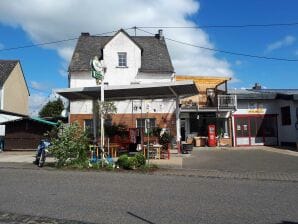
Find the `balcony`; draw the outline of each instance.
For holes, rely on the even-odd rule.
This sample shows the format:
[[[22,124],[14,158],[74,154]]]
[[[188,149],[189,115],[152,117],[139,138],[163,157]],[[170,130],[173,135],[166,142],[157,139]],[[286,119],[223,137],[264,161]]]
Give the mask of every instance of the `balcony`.
[[[217,109],[220,110],[236,110],[237,108],[237,96],[235,95],[217,95]]]
[[[198,104],[195,102],[191,100],[186,100],[188,101],[181,101],[180,108],[181,112],[194,112],[198,111]]]
[[[197,100],[187,99],[189,100],[182,100],[180,106],[181,112],[188,112],[209,111],[225,111],[236,110],[237,108],[237,100],[236,95],[217,95],[213,97],[208,97],[205,95],[199,95]]]

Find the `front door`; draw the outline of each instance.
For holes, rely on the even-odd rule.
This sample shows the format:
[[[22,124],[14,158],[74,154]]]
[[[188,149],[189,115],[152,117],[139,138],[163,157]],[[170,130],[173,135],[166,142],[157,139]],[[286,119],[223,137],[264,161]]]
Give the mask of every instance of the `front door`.
[[[236,118],[235,121],[236,139],[236,144],[237,146],[241,146],[250,145],[249,127],[249,118],[245,117],[241,118]]]
[[[235,128],[236,146],[240,146],[261,145],[278,145],[277,126],[277,122],[276,115],[266,115],[264,116],[258,116],[236,117],[235,120]]]

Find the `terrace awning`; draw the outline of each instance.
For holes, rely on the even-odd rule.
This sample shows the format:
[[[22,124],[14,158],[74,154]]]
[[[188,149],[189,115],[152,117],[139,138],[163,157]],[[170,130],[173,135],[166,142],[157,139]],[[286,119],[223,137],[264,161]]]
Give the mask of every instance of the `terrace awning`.
[[[179,108],[180,98],[188,97],[199,94],[198,89],[195,84],[193,80],[186,80],[184,81],[168,82],[164,82],[145,84],[135,84],[127,85],[111,86],[107,85],[104,89],[104,95],[105,101],[119,101],[123,100],[146,99],[164,99],[169,98],[176,99],[176,107]],[[56,93],[72,101],[79,100],[93,100],[100,99],[101,95],[101,86],[96,86],[94,87],[68,88],[64,89],[60,89],[56,90]],[[180,110],[176,108],[176,121],[177,142],[179,142],[181,137],[180,128]]]
[[[116,101],[138,99],[155,99],[174,98],[178,97],[182,98],[191,96],[196,95],[199,93],[197,88],[194,82],[190,80],[185,81],[167,82],[161,83],[139,84],[112,86],[106,85],[104,91],[104,96],[105,100],[112,101]],[[87,87],[73,88],[57,89],[56,93],[70,100],[77,100],[96,99],[100,99],[101,89],[100,85],[93,87]]]

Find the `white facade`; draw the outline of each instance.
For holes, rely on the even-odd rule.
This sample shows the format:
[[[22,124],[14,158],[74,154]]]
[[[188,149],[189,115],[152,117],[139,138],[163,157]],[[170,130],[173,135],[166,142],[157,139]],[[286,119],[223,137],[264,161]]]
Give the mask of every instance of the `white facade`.
[[[103,81],[109,85],[129,85],[133,83],[144,83],[167,82],[172,81],[173,74],[152,74],[140,73],[138,72],[141,67],[141,51],[140,47],[125,34],[120,32],[107,43],[103,49],[103,54],[104,64],[106,68],[106,73]],[[87,87],[96,86],[96,82],[94,78],[92,78],[90,72],[70,72],[70,88],[81,87]],[[172,100],[155,100],[149,102],[153,112],[160,113],[173,113],[175,110],[175,102]],[[72,101],[70,104],[70,114],[92,114],[92,100],[85,100],[83,101]],[[133,101],[128,100],[126,101],[122,101],[116,102],[117,112],[118,114],[127,113],[132,113],[133,108],[136,103],[141,104],[141,101]],[[127,57],[127,67],[118,66],[118,53],[126,53]],[[134,113],[144,113],[146,109],[141,109],[144,111],[139,110],[135,110]],[[145,101],[142,102],[144,108],[145,108]]]

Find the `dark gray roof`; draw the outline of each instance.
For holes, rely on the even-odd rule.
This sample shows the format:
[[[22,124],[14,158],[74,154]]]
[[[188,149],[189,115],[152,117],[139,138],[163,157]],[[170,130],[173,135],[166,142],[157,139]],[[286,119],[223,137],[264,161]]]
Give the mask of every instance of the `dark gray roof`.
[[[162,39],[152,36],[130,36],[122,30],[126,34],[141,48],[142,52],[141,65],[140,72],[153,73],[173,73],[174,71],[168,50],[164,38]],[[77,71],[90,71],[90,61],[95,55],[102,59],[102,51],[106,43],[114,37],[112,36],[90,36],[85,34],[80,36],[74,51],[72,59],[70,63],[69,70],[70,72]]]
[[[298,100],[298,89],[262,89],[258,90],[254,89],[237,89],[235,90],[228,90],[229,95],[230,94],[235,94],[237,95],[237,99],[241,100],[258,99],[262,100],[271,99],[275,99],[294,100]]]
[[[12,71],[19,61],[17,60],[0,60],[0,87],[2,87]]]

